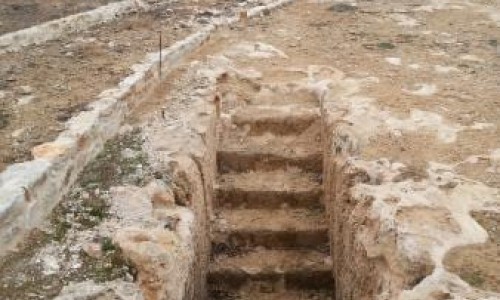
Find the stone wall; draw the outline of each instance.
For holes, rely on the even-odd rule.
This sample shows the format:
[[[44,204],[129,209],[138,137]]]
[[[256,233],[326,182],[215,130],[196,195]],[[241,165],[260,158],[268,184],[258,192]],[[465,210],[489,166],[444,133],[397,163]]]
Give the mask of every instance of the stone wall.
[[[47,41],[56,39],[60,37],[71,33],[85,30],[93,26],[112,21],[132,12],[152,10],[158,6],[158,1],[126,0],[108,4],[90,11],[84,12],[48,22],[18,31],[5,34],[0,37],[0,54],[20,50],[24,47],[35,44],[39,44]]]

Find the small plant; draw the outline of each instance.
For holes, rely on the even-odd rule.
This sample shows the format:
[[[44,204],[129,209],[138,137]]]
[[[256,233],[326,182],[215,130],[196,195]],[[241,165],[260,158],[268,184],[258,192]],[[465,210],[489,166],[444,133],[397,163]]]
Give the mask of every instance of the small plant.
[[[472,286],[476,287],[480,287],[485,283],[485,279],[483,278],[479,272],[468,272],[464,274],[462,274],[462,278]]]
[[[377,47],[380,49],[388,50],[393,49],[397,48],[396,47],[393,43],[387,42],[381,42],[377,44]]]
[[[69,229],[72,227],[70,223],[66,221],[62,221],[55,224],[55,229],[53,235],[53,239],[57,241],[62,241]]]
[[[344,3],[337,3],[339,4],[335,4],[329,8],[330,11],[342,13],[345,12],[352,12],[357,10],[358,8],[355,6],[350,4]]]
[[[88,201],[85,201],[83,205],[88,206],[89,211],[89,215],[96,218],[96,219],[100,221],[104,219],[108,214],[108,205],[105,201],[105,200],[99,197],[96,197]]]
[[[0,129],[2,129],[6,127],[9,124],[9,120],[10,116],[5,110],[0,108]]]
[[[113,251],[115,251],[117,248],[113,242],[111,238],[107,237],[103,237],[101,241],[101,250],[105,253]]]

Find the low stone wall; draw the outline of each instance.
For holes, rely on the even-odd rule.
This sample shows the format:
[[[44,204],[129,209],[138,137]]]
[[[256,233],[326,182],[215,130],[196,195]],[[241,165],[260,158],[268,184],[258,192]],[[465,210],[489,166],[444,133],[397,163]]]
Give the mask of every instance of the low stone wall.
[[[24,47],[35,44],[39,44],[47,41],[56,39],[62,36],[75,32],[85,30],[96,25],[112,21],[132,12],[150,10],[156,7],[156,3],[149,3],[153,1],[131,0],[125,0],[118,2],[109,4],[95,9],[48,22],[28,28],[13,32],[0,36],[0,54],[20,50]]]

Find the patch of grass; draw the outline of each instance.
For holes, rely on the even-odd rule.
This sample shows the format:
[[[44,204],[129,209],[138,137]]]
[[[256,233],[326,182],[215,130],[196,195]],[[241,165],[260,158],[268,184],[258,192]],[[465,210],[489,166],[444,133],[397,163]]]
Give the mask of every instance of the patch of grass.
[[[328,8],[328,10],[335,12],[343,13],[346,12],[353,12],[358,10],[358,8],[356,6],[345,3],[337,3],[339,4],[335,4]]]
[[[6,128],[5,127],[9,125],[10,114],[7,113],[6,110],[0,108],[0,129]]]
[[[464,274],[460,274],[463,280],[470,284],[471,286],[478,287],[480,288],[485,282],[485,280],[479,272],[465,272]]]
[[[122,250],[113,243],[110,238],[103,238],[101,241],[101,245],[104,255],[98,259],[90,257],[83,253],[81,255],[85,268],[80,272],[88,278],[92,278],[94,281],[99,282],[111,281],[118,278],[124,278],[128,274],[136,276],[137,272],[136,268],[132,265],[130,261],[123,256]]]
[[[377,47],[380,49],[388,50],[393,49],[397,48],[396,47],[393,43],[389,42],[381,42],[377,44]]]
[[[106,143],[103,150],[85,169],[80,178],[81,186],[91,186],[102,189],[108,189],[114,185],[127,183],[141,186],[145,184],[147,178],[141,176],[134,178],[129,176],[137,172],[139,166],[148,167],[147,155],[142,152],[142,147],[143,141],[138,129],[131,132],[122,136],[118,139],[114,139]],[[124,157],[121,152],[127,148],[136,153],[131,157]]]
[[[111,251],[115,251],[117,248],[115,244],[113,242],[111,238],[107,237],[106,237],[101,240],[101,250],[105,253]]]
[[[51,236],[55,241],[59,241],[59,242],[63,240],[68,230],[71,229],[72,225],[68,222],[64,220],[62,220],[53,225],[55,228],[52,235]]]
[[[102,221],[104,218],[108,216],[108,212],[109,206],[105,200],[103,198],[99,197],[93,197],[84,201],[83,202],[84,205],[88,210],[89,215],[93,217],[98,221]]]
[[[27,299],[26,294],[32,294],[44,299],[50,299],[56,296],[64,285],[70,282],[77,282],[87,280],[102,282],[137,274],[136,269],[124,256],[120,248],[109,238],[99,239],[103,256],[96,258],[89,256],[82,250],[78,253],[81,264],[78,268],[69,267],[75,254],[68,247],[71,243],[67,242],[68,232],[86,230],[99,225],[103,220],[109,216],[109,187],[128,184],[144,185],[153,175],[150,171],[146,155],[142,151],[142,140],[139,129],[111,140],[105,144],[104,149],[81,173],[75,185],[54,210],[49,218],[50,222],[50,231],[33,234],[25,245],[11,255],[4,261],[0,261],[0,272],[3,276],[0,280],[0,287],[5,286],[9,288],[0,288],[0,299]],[[45,247],[55,241],[58,247],[64,247],[64,255],[57,258],[62,262],[62,268],[59,273],[45,276],[39,263],[33,262],[33,258]]]
[[[54,239],[61,241],[68,230],[72,225],[68,225],[68,220],[75,226],[82,229],[88,229],[96,226],[104,219],[109,216],[109,205],[107,201],[107,192],[111,186],[130,184],[142,186],[149,179],[149,175],[144,175],[145,170],[149,167],[147,157],[142,151],[142,139],[138,129],[129,133],[111,140],[106,143],[103,150],[93,161],[88,164],[80,175],[77,181],[77,186],[73,190],[74,192],[66,196],[59,206],[55,209],[51,219],[54,227]],[[128,148],[133,155],[124,156],[123,151]],[[140,174],[136,176],[139,168],[141,169]]]

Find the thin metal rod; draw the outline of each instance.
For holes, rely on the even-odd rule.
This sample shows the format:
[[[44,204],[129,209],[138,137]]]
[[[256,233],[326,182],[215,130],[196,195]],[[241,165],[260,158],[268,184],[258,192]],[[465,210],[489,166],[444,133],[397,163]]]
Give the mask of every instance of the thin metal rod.
[[[161,82],[162,76],[162,35],[160,30],[159,33],[159,78]]]

